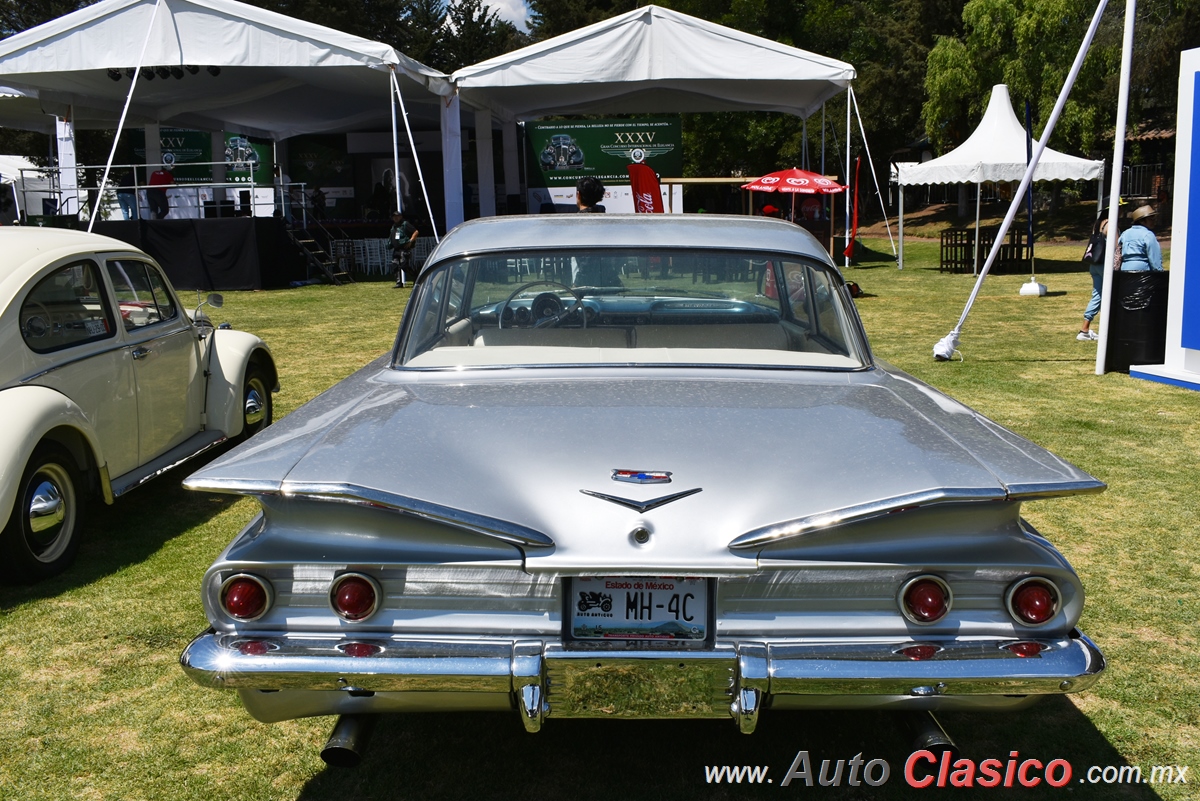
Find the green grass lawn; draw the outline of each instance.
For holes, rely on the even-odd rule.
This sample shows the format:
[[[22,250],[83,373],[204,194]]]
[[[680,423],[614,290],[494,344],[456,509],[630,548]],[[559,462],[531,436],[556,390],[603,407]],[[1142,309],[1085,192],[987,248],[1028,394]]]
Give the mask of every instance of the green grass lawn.
[[[97,507],[77,565],[61,577],[33,587],[0,587],[0,799],[247,799],[537,797],[674,799],[803,796],[807,787],[778,785],[798,750],[808,749],[815,759],[884,758],[892,777],[881,787],[842,788],[856,797],[887,800],[911,797],[901,775],[909,743],[886,713],[763,713],[757,734],[742,737],[728,721],[666,722],[548,721],[541,735],[525,735],[515,714],[414,715],[383,720],[364,765],[354,772],[327,769],[317,756],[333,720],[317,719],[264,726],[247,717],[234,694],[201,689],[185,678],[176,661],[189,639],[206,627],[198,590],[204,569],[255,511],[253,501],[182,491],[185,466],[109,507]],[[937,243],[909,240],[903,273],[886,259],[849,268],[846,274],[868,293],[857,302],[876,355],[938,387],[1109,483],[1103,495],[1026,504],[1026,517],[1062,550],[1079,572],[1089,596],[1081,626],[1109,656],[1109,669],[1093,690],[1009,715],[944,715],[944,723],[968,757],[1006,759],[1012,750],[1045,761],[1068,758],[1076,773],[1068,789],[1081,798],[1191,798],[1188,786],[1079,784],[1091,765],[1191,765],[1190,784],[1200,783],[1200,681],[1196,541],[1200,537],[1199,394],[1114,374],[1094,375],[1095,345],[1074,340],[1091,287],[1077,247],[1042,246],[1038,274],[1051,293],[1042,298],[1018,296],[1022,275],[990,277],[962,333],[962,361],[936,363],[931,347],[955,325],[974,279],[936,271]],[[408,291],[375,283],[227,295],[215,318],[264,336],[277,357],[284,391],[276,396],[276,415],[284,415],[390,347]],[[770,765],[774,785],[735,788],[705,784],[704,765]],[[1006,791],[1019,798],[1064,797],[1043,788]],[[889,252],[887,239],[866,242],[877,252]]]

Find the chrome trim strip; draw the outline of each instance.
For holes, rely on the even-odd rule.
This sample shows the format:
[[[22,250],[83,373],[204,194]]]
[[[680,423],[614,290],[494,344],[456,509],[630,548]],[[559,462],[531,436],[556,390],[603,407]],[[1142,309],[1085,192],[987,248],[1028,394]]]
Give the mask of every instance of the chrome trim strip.
[[[1008,496],[1000,489],[976,488],[946,488],[903,495],[837,509],[760,528],[744,533],[730,542],[728,548],[735,550],[748,550],[765,546],[772,543],[818,530],[826,530],[853,523],[859,522],[918,507],[960,502],[1001,501],[1008,500]]]
[[[944,648],[929,659],[914,660],[893,651],[912,642],[844,642],[816,644],[789,642],[717,643],[707,651],[568,649],[558,642],[542,643],[516,640],[412,640],[384,636],[372,641],[381,649],[371,656],[349,657],[338,648],[348,642],[365,642],[361,636],[319,638],[263,637],[214,633],[211,629],[192,640],[179,659],[189,678],[204,687],[234,689],[349,690],[372,692],[518,692],[527,686],[541,686],[548,675],[577,675],[619,668],[626,680],[617,683],[623,693],[639,675],[695,669],[715,679],[706,688],[726,687],[720,706],[715,697],[694,699],[699,706],[690,710],[646,706],[628,717],[730,717],[736,690],[757,690],[764,695],[942,697],[1061,694],[1090,688],[1107,666],[1099,649],[1078,630],[1051,643],[1051,648],[1034,657],[1020,657],[1000,648],[1019,639],[939,642]],[[595,687],[579,687],[591,695],[575,698],[567,687],[550,682],[548,694],[529,694],[530,713],[538,717],[595,717],[608,715]],[[263,653],[244,653],[240,646],[250,640],[267,644]],[[547,711],[537,701],[549,699]],[[740,722],[752,727],[752,718]]]
[[[104,355],[130,347],[127,343],[121,342],[106,348],[79,355],[73,358],[58,362],[40,371],[16,380],[12,385],[26,384],[39,378],[63,368],[95,357]]]
[[[125,349],[131,349],[144,346],[164,339],[182,334],[195,333],[194,329],[189,325],[180,330],[141,340],[119,342],[106,348],[79,355],[73,358],[58,362],[40,371],[19,379],[14,384],[25,384],[63,368],[92,358]],[[58,350],[49,352],[54,354],[62,351]],[[37,354],[43,356],[48,354]]]
[[[536,530],[514,523],[395,494],[346,483],[303,483],[286,481],[281,484],[279,494],[284,497],[343,503],[393,511],[449,525],[523,547],[552,548],[556,544],[550,537]]]
[[[701,492],[703,488],[696,488],[660,497],[643,502],[589,490],[583,489],[579,490],[583,494],[601,499],[632,509],[641,513],[660,507],[679,499]]]
[[[1009,498],[1013,500],[1027,500],[1103,492],[1108,487],[1105,483],[1094,479],[1090,481],[1057,482],[1039,483],[1025,483],[1011,484],[1007,486]]]
[[[281,481],[257,479],[198,478],[192,475],[182,482],[182,486],[187,490],[206,491],[224,494],[259,495],[278,495],[281,490]]]
[[[186,441],[149,464],[158,466],[152,468],[148,473],[140,474],[127,482],[123,481],[131,475],[127,474],[118,478],[116,482],[112,487],[112,493],[114,497],[119,497],[132,490],[209,450],[227,441],[227,437],[221,433],[211,437],[215,432],[202,432],[197,433],[196,437],[200,437],[204,434],[211,434],[208,438],[203,439],[204,444],[195,450],[176,453],[178,449],[188,445]]]

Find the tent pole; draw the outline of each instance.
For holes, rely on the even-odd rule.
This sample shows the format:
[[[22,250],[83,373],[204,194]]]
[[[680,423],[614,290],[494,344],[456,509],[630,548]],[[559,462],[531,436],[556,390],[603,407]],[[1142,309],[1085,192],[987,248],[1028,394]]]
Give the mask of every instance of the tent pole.
[[[1114,139],[1113,172],[1110,181],[1110,190],[1108,214],[1109,219],[1105,254],[1106,264],[1114,261],[1118,237],[1120,185],[1124,161],[1124,148],[1130,87],[1132,53],[1136,11],[1136,0],[1126,0],[1118,105]],[[1101,295],[1100,328],[1095,369],[1095,375],[1103,375],[1106,371],[1106,359],[1113,276],[1113,269],[1105,269]]]
[[[981,182],[977,182],[976,222],[973,253],[973,276],[978,276],[978,271],[979,240],[980,234],[980,220],[981,198]]]
[[[961,330],[980,291],[984,280],[1002,247],[1003,241],[1021,204],[1021,196],[1032,181],[1032,177],[1053,133],[1054,129],[1094,38],[1108,0],[1100,0],[1086,34],[1077,52],[1075,59],[1056,101],[1045,128],[1007,213],[997,233],[996,238],[960,317],[954,329],[933,346],[934,357],[939,360],[950,360],[958,346]],[[1119,130],[1117,135],[1122,136],[1124,132]]]
[[[847,186],[850,184],[850,162],[851,140],[851,101],[850,96],[851,88],[848,84],[847,88],[846,111],[846,136],[847,144],[845,153],[846,159],[845,173]],[[851,228],[851,210],[850,193],[849,189],[846,193],[846,208],[844,267],[848,269],[850,265],[850,258],[848,254],[850,246]]]
[[[431,229],[436,242],[440,242],[437,232],[433,214],[420,163],[417,153],[402,94],[399,87],[393,65],[390,72],[392,86],[400,106],[401,115],[403,119],[422,191],[429,218]],[[399,174],[396,178],[397,185],[399,185]]]
[[[809,170],[808,147],[807,118],[802,118],[802,167],[805,171]]]
[[[886,207],[878,181],[878,177],[874,167],[860,112],[855,93],[851,87],[848,92],[853,103],[855,114],[858,120],[860,132],[867,156],[878,198],[880,201],[885,220],[885,225],[889,238],[889,242],[893,250],[893,256],[897,253],[895,243],[892,238],[890,223],[886,211]]]
[[[826,175],[826,114],[825,103],[823,100],[821,108],[822,114],[821,139],[821,174]],[[829,207],[832,201],[826,196],[822,198],[822,213],[831,216],[829,213]]]
[[[396,104],[396,98],[389,86],[389,96],[391,116],[391,126],[393,149],[394,172],[393,174],[395,190],[395,207],[397,211],[403,212],[401,192],[401,179],[399,165],[399,154],[398,131]]]
[[[904,225],[903,221],[904,205],[904,187],[903,183],[898,183],[898,209],[899,213],[898,220],[898,269],[903,269],[904,265]]]
[[[150,41],[158,9],[163,0],[156,0],[141,51],[127,97],[114,136],[112,146],[98,190],[95,203],[89,213],[88,232],[92,231],[108,181],[115,154],[131,102],[134,91],[144,60],[147,48]]]

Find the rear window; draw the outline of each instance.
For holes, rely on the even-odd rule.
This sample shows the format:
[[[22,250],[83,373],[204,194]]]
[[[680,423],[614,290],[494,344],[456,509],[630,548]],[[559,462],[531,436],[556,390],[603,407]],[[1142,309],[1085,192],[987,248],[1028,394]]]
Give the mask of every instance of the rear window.
[[[857,369],[863,365],[862,335],[839,277],[827,266],[795,256],[740,251],[614,250],[546,251],[464,258],[445,262],[423,277],[409,310],[398,362],[406,367],[570,364],[719,364]]]
[[[32,351],[46,353],[115,336],[115,327],[112,314],[104,294],[97,265],[90,261],[82,261],[62,267],[41,280],[27,293],[21,305],[20,324],[23,339]]]

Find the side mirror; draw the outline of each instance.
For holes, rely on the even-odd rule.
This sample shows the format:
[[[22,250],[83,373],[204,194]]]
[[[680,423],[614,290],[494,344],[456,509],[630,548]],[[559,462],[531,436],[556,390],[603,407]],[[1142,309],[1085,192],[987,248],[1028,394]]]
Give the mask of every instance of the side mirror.
[[[206,300],[207,304],[214,308],[221,308],[223,305],[223,295],[216,293],[210,293]]]

